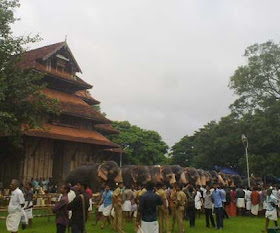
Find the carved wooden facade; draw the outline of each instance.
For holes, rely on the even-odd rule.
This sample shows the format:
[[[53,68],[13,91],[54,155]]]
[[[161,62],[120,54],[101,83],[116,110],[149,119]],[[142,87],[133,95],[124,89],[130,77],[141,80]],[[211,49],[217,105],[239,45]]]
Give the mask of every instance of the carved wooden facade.
[[[81,70],[66,42],[62,42],[26,52],[20,67],[25,70],[34,69],[44,74],[43,81],[47,83],[47,87],[43,92],[47,97],[59,100],[59,106],[61,113],[59,117],[51,122],[45,122],[43,129],[39,130],[23,130],[23,147],[20,149],[15,149],[9,144],[9,140],[5,137],[1,137],[0,144],[1,148],[0,153],[0,181],[6,187],[12,178],[16,178],[26,182],[32,178],[37,179],[41,177],[53,177],[54,181],[58,183],[62,182],[73,168],[86,163],[101,162],[114,154],[108,154],[108,150],[120,147],[113,143],[103,135],[118,133],[110,124],[110,120],[106,119],[103,115],[93,109],[93,105],[101,103],[92,97],[88,91],[93,87],[77,76]]]

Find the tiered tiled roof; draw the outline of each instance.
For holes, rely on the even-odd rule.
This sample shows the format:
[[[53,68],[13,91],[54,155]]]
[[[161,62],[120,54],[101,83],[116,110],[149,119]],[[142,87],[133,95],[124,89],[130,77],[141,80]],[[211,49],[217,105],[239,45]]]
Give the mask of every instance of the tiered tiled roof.
[[[20,66],[24,69],[33,68],[33,67],[38,61],[43,60],[43,61],[47,59],[55,53],[65,46],[67,47],[68,51],[72,54],[66,42],[64,41],[65,42],[61,42],[49,45],[35,49],[27,51],[24,54],[24,58],[22,62],[20,62]],[[76,66],[78,70],[76,71],[81,72],[82,72],[79,66],[74,57],[75,56],[72,56],[74,60]]]
[[[100,102],[92,97],[90,93],[86,90],[81,90],[79,91],[78,91],[74,94],[77,96],[82,99],[86,102],[91,105],[95,105],[100,104]]]
[[[29,136],[37,137],[54,139],[61,140],[77,142],[93,144],[107,146],[117,148],[120,146],[118,145],[113,143],[105,137],[99,133],[95,131],[88,130],[78,129],[67,127],[58,126],[49,124],[45,124],[42,129],[32,129],[23,131],[23,134]]]
[[[43,90],[43,92],[47,97],[52,98],[59,100],[59,107],[62,112],[68,115],[74,116],[82,118],[89,119],[102,123],[110,123],[111,121],[106,118],[100,113],[94,110],[92,106],[91,106],[86,103],[81,99],[80,98],[70,94],[50,89],[47,88]]]
[[[53,70],[46,70],[46,67],[41,64],[40,65],[40,61],[44,61],[64,46],[67,46],[68,49],[70,53],[72,53],[71,52],[66,42],[62,42],[54,44],[53,44],[25,52],[23,56],[22,61],[20,61],[19,66],[20,68],[25,70],[34,69],[49,75],[61,78],[79,85],[83,85],[86,89],[92,88],[92,85],[91,85],[87,83],[76,75],[74,79],[70,74],[66,73],[59,73]],[[78,64],[73,57],[78,72],[82,72]]]
[[[64,115],[72,116],[79,118],[90,120],[96,124],[101,124],[103,127],[103,131],[99,130],[100,132],[105,132],[118,133],[112,126],[108,125],[111,121],[106,118],[100,113],[94,110],[92,106],[101,103],[94,99],[86,89],[89,89],[93,87],[76,76],[74,78],[75,72],[81,72],[81,69],[73,56],[66,42],[61,42],[55,44],[28,51],[23,56],[23,60],[19,63],[19,67],[24,70],[29,69],[35,69],[45,74],[46,81],[51,83],[50,87],[44,89],[43,92],[47,97],[59,100],[59,108]],[[72,125],[66,125],[58,119],[59,125],[45,124],[42,130],[34,129],[24,129],[24,135],[38,137],[69,141],[93,144],[105,146],[108,148],[118,148],[119,146],[113,143],[99,132],[92,130],[84,129],[83,122],[82,121],[79,129]],[[65,72],[57,72],[57,67],[52,70],[52,66],[47,69],[48,64],[52,65],[51,62],[52,56],[61,57],[60,53],[66,53],[68,58],[64,57],[69,67],[69,64],[73,72],[68,70]],[[65,88],[70,82],[73,87],[79,87],[70,90]],[[54,85],[59,82],[59,87]],[[101,130],[102,126],[99,126]],[[71,74],[66,72],[71,72]]]
[[[103,132],[109,134],[117,134],[120,132],[111,125],[109,124],[97,124],[96,126],[95,124],[95,129],[98,131]]]

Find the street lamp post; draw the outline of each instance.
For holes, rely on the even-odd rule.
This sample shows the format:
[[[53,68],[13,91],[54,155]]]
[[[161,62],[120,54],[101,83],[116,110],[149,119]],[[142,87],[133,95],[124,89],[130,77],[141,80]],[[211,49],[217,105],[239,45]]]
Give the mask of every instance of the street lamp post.
[[[245,150],[246,159],[247,169],[247,175],[248,183],[248,187],[250,187],[250,181],[249,168],[248,153],[248,140],[246,136],[244,135],[246,134],[242,134],[242,140]]]

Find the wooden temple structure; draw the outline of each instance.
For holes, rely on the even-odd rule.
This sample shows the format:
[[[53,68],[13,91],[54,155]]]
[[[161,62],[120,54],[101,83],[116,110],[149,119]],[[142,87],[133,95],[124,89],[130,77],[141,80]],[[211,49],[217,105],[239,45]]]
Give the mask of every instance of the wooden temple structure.
[[[43,80],[48,86],[42,91],[47,97],[57,99],[61,113],[56,119],[49,122],[45,122],[42,129],[23,130],[23,149],[14,149],[4,137],[0,139],[0,180],[6,188],[12,178],[14,178],[24,181],[28,181],[32,178],[37,179],[41,177],[47,178],[52,177],[54,182],[61,183],[67,176],[72,169],[82,164],[105,161],[120,152],[119,146],[107,139],[106,135],[119,133],[118,131],[110,125],[111,121],[95,110],[93,106],[101,103],[93,98],[88,91],[93,87],[76,75],[82,72],[69,47],[66,42],[61,42],[29,51],[24,54],[24,58],[20,66],[23,70],[28,70],[32,69],[37,71],[43,73]]]

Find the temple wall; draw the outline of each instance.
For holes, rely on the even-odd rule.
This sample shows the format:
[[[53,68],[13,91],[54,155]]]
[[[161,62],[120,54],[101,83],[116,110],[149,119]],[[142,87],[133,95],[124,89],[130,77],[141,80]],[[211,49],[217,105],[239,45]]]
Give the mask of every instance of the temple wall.
[[[25,181],[29,181],[32,179],[30,178],[39,179],[40,177],[47,178],[52,177],[53,159],[52,157],[54,144],[52,139],[47,139],[37,138],[31,137],[33,138],[26,138],[25,141],[25,157],[23,167],[22,179]]]
[[[86,164],[99,163],[105,160],[109,157],[105,156],[103,151],[96,146],[88,144],[40,138],[32,137],[24,137],[24,146],[22,150],[18,151],[11,150],[11,146],[5,144],[1,146],[0,157],[0,187],[2,182],[4,187],[7,187],[12,179],[14,178],[24,182],[29,181],[33,178],[36,179],[53,177],[54,182],[61,184],[73,169],[79,166]]]

